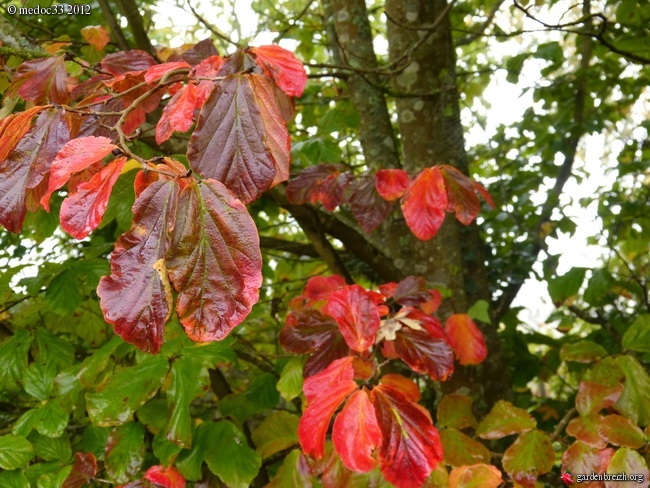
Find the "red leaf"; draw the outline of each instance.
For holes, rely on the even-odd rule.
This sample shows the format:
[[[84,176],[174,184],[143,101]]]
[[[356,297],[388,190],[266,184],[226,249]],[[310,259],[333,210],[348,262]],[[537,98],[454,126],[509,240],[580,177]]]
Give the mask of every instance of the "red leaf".
[[[438,167],[424,169],[414,180],[402,199],[401,206],[407,225],[419,240],[428,240],[435,236],[443,222],[445,217],[445,210],[448,204],[447,196],[445,191],[444,180]]]
[[[62,229],[77,239],[82,239],[99,226],[107,206],[112,189],[119,176],[127,158],[122,156],[110,163],[91,178],[89,182],[80,184],[75,192],[65,199],[62,204],[60,214],[60,220]]]
[[[610,385],[597,383],[589,381],[580,381],[579,388],[575,402],[578,413],[582,416],[586,416],[592,413],[599,413],[603,408],[607,408],[615,404],[621,396],[624,390],[623,385],[619,384]]]
[[[411,367],[414,371],[425,374],[429,374],[432,379],[443,381],[453,372],[453,351],[449,344],[448,339],[437,320],[413,309],[403,308],[397,315],[382,322],[382,326],[377,337],[391,342],[384,345],[392,344],[394,353]]]
[[[69,133],[63,118],[61,110],[50,109],[41,113],[33,126],[4,160],[0,162],[0,223],[8,230],[15,233],[20,232],[26,213],[28,204],[31,210],[36,208],[39,195],[43,187],[47,185],[47,173],[57,153],[69,139]]]
[[[108,138],[90,136],[71,140],[61,149],[52,163],[50,170],[50,176],[48,190],[41,200],[42,207],[49,212],[49,200],[52,193],[66,183],[72,174],[83,170],[91,165],[100,161],[112,151],[117,148]]]
[[[341,174],[341,166],[330,164],[318,164],[320,165],[311,166],[303,170],[298,177],[290,181],[286,188],[286,195],[288,200],[292,203],[300,204],[321,202],[327,210],[332,211],[341,203],[343,195],[342,186],[337,184],[338,178]]]
[[[358,285],[350,285],[331,293],[328,298],[328,302],[324,310],[329,315],[333,317],[337,323],[346,342],[350,348],[358,352],[366,351],[374,344],[377,331],[380,325],[380,317],[376,306],[365,290]]]
[[[250,76],[228,76],[217,85],[206,102],[199,116],[196,127],[189,141],[187,157],[193,170],[205,178],[213,178],[221,182],[246,204],[256,200],[261,194],[272,186],[278,176],[277,163],[271,148],[266,143],[267,134],[264,117],[261,112],[258,101],[251,85]]]
[[[257,102],[266,135],[265,142],[271,153],[274,163],[276,174],[271,186],[275,186],[281,182],[286,181],[289,177],[289,170],[291,159],[291,146],[290,137],[285,122],[280,113],[277,105],[273,88],[265,78],[254,74],[250,79],[251,86]]]
[[[582,417],[577,417],[571,420],[567,426],[566,431],[568,435],[572,436],[590,446],[601,450],[607,446],[607,442],[599,434],[598,427],[604,419],[604,416],[593,414]]]
[[[187,62],[183,61],[176,62],[169,62],[161,64],[157,64],[152,66],[147,69],[144,75],[144,79],[147,83],[151,83],[159,80],[169,73],[175,70],[186,69],[189,71],[191,67]]]
[[[332,440],[335,448],[344,464],[353,471],[364,472],[370,471],[376,466],[377,462],[372,456],[374,449],[380,446],[382,441],[382,434],[377,422],[375,412],[366,389],[364,388],[353,393],[342,410],[335,419],[333,427]]]
[[[66,81],[67,77],[63,56],[49,58],[35,59],[25,62],[19,66],[9,89],[13,93],[17,88],[17,92],[23,99],[40,104],[49,101],[58,104],[66,104],[68,101],[68,90]]]
[[[455,353],[461,365],[479,364],[487,357],[487,348],[483,335],[470,317],[465,314],[453,314],[446,320],[445,329]]]
[[[160,465],[154,465],[147,470],[143,478],[159,486],[166,488],[185,488],[186,484],[185,479],[174,466],[167,467]]]
[[[138,50],[130,50],[110,54],[104,57],[101,62],[101,65],[103,69],[117,76],[122,75],[128,72],[139,71],[143,71],[156,64],[155,60],[150,55],[144,51]]]
[[[379,450],[380,467],[385,478],[399,488],[413,488],[420,487],[432,471],[443,458],[442,448],[438,432],[433,426],[430,418],[418,404],[408,401],[399,391],[395,390],[388,385],[381,384],[372,390],[371,395],[378,422],[382,432],[383,440]]]
[[[206,59],[212,57],[218,57],[218,52],[211,38],[206,38],[197,43],[181,55],[182,59],[186,61],[193,66],[199,64]]]
[[[63,483],[62,488],[81,488],[87,484],[97,474],[97,462],[95,456],[91,453],[76,452],[75,455],[75,461],[72,469],[70,473]]]
[[[399,169],[381,169],[376,172],[375,179],[375,184],[377,191],[384,200],[393,201],[399,198],[404,194],[408,187],[409,181],[409,177],[406,171]]]
[[[299,422],[298,433],[301,446],[306,454],[318,459],[324,455],[325,438],[332,415],[341,403],[353,392],[357,389],[357,385],[353,380],[354,373],[352,365],[352,357],[346,357],[335,361],[324,370],[306,379],[303,386],[303,391],[306,397],[308,405]]]
[[[431,294],[426,289],[426,280],[422,277],[408,276],[398,283],[393,294],[393,300],[401,305],[415,307],[427,301],[431,298]]]
[[[304,366],[303,373],[305,379],[321,371],[334,361],[349,355],[350,350],[340,333],[338,326],[334,320],[318,311],[309,309],[290,313],[287,317],[286,324],[280,332],[279,339],[280,343],[285,350],[297,354],[303,354],[312,353]]]
[[[439,167],[444,180],[448,202],[447,210],[456,214],[456,218],[464,225],[469,225],[476,217],[480,210],[480,205],[478,197],[475,193],[478,189],[476,185],[480,186],[483,192],[487,193],[484,188],[462,173],[455,168],[447,165],[443,165]]]
[[[573,474],[582,474],[601,473],[605,472],[610,461],[614,454],[614,450],[610,448],[600,450],[589,446],[579,441],[575,441],[562,455],[562,472],[570,471]],[[604,488],[603,482],[594,480],[581,483],[579,486],[589,488]]]
[[[224,60],[220,56],[216,55],[205,59],[198,64],[194,69],[194,76],[199,77],[215,77],[222,67]],[[200,80],[197,86],[197,97],[194,108],[201,109],[212,91],[216,86],[215,82],[208,80]]]
[[[107,45],[110,40],[109,34],[106,29],[102,26],[87,26],[81,29],[80,33],[89,44],[98,51],[101,51]]]
[[[290,51],[275,45],[269,45],[249,49],[255,56],[257,64],[260,65],[266,76],[273,79],[280,89],[290,96],[301,97],[307,82],[307,75],[303,65]]]
[[[156,143],[161,144],[168,139],[176,131],[187,132],[193,123],[193,116],[197,94],[196,88],[193,84],[189,83],[174,95],[164,109],[161,117],[156,127]]]
[[[262,262],[257,229],[245,206],[219,182],[207,179],[200,184],[190,184],[183,190],[179,198],[177,224],[173,234],[173,242],[168,254],[169,278],[179,293],[176,310],[188,336],[198,342],[221,340],[250,313],[252,305],[257,302],[262,281]]]
[[[310,278],[305,287],[303,294],[311,300],[317,301],[320,300],[326,300],[332,292],[346,286],[345,280],[340,275],[332,275],[326,277],[318,276]]]
[[[365,232],[369,233],[376,229],[386,218],[390,212],[392,205],[380,197],[375,187],[374,178],[370,175],[364,175],[352,181],[349,186],[349,191],[351,195],[349,199],[350,208],[355,218],[361,227]]]
[[[420,309],[425,313],[429,315],[435,313],[438,309],[442,301],[442,295],[438,290],[432,289],[427,292],[430,294],[430,298],[425,302],[420,304]]]
[[[168,283],[164,282],[159,271],[155,268],[165,256],[171,240],[171,232],[175,223],[178,194],[178,184],[174,181],[159,180],[153,183],[142,193],[133,206],[133,222],[130,231],[119,237],[111,257],[111,275],[102,278],[97,289],[105,320],[114,325],[116,333],[126,341],[147,352],[158,353],[163,340],[163,328],[170,314],[171,302],[171,291]]]
[[[387,374],[381,377],[380,383],[391,389],[400,393],[409,401],[413,402],[417,402],[421,399],[421,394],[418,386],[411,380],[401,375],[395,374]]]

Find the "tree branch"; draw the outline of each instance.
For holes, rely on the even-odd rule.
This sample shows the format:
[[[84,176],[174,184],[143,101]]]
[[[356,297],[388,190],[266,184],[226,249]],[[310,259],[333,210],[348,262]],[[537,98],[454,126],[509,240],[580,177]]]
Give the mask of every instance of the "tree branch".
[[[111,32],[114,36],[118,45],[121,50],[126,51],[132,49],[126,38],[107,0],[98,0],[99,5],[103,15],[109,27]]]
[[[147,52],[156,58],[156,53],[152,45],[145,29],[143,20],[137,5],[134,0],[114,0],[121,12],[126,18],[135,41],[136,47],[141,50]]]
[[[318,257],[319,255],[314,246],[310,244],[289,241],[272,237],[260,236],[260,247],[267,249],[271,249],[285,252],[301,256]]]

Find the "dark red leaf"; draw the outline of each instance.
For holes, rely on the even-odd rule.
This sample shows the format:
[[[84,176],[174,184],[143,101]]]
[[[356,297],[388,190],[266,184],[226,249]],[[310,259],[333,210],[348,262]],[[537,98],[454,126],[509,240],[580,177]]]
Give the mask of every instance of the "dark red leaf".
[[[479,364],[487,357],[487,349],[484,336],[469,316],[465,314],[453,314],[446,320],[445,329],[455,353],[461,365]]]
[[[250,77],[251,86],[256,99],[258,107],[262,120],[265,132],[265,142],[271,153],[274,163],[276,174],[271,186],[274,186],[288,179],[291,160],[291,146],[290,137],[284,120],[278,109],[273,88],[267,80],[261,76],[255,75]]]
[[[187,132],[193,123],[193,115],[196,101],[197,93],[195,85],[190,83],[185,86],[173,96],[164,109],[161,117],[156,127],[156,143],[160,144],[168,139],[176,131]]]
[[[246,204],[256,199],[276,182],[278,177],[278,163],[275,158],[271,147],[266,143],[267,133],[267,123],[258,100],[251,84],[251,76],[228,76],[217,85],[204,105],[189,143],[187,157],[193,170],[205,178],[213,178],[221,182]]]
[[[431,294],[427,291],[426,280],[422,277],[408,276],[398,283],[395,289],[392,297],[395,302],[405,306],[417,306],[427,301],[431,298]]]
[[[185,480],[178,470],[174,466],[167,467],[160,465],[154,465],[147,470],[143,478],[158,486],[166,488],[185,488],[186,484]]]
[[[179,199],[177,224],[173,233],[173,242],[168,254],[169,278],[179,293],[176,308],[180,320],[190,338],[199,342],[221,340],[250,313],[252,305],[257,302],[262,281],[262,262],[257,229],[245,206],[218,181],[207,179],[198,184],[189,184],[182,192]]]
[[[25,62],[17,68],[12,84],[9,89],[10,92],[17,92],[23,99],[34,102],[38,104],[42,104],[48,101],[58,104],[66,104],[68,100],[68,91],[66,81],[67,76],[63,56],[35,59]]]
[[[357,385],[353,380],[354,373],[352,365],[352,357],[346,357],[335,361],[324,370],[306,379],[303,386],[303,391],[307,400],[307,407],[302,416],[299,423],[298,432],[300,443],[305,453],[317,459],[321,458],[324,454],[324,447],[326,435],[332,415],[341,403],[353,392],[357,389]]]
[[[63,118],[61,110],[49,109],[40,114],[34,125],[4,160],[0,162],[0,223],[9,231],[19,233],[22,227],[28,206],[32,209],[36,208],[42,188],[47,186],[47,174],[57,153],[69,139],[69,133]]]
[[[399,488],[419,488],[443,457],[442,448],[437,430],[433,427],[430,417],[422,407],[408,400],[403,394],[386,384],[381,384],[372,390],[371,397],[383,438],[379,451],[380,468],[385,478]]]
[[[407,225],[418,239],[427,240],[435,236],[444,220],[448,202],[444,184],[444,180],[438,167],[424,169],[414,180],[402,199],[401,206]]]
[[[184,52],[181,56],[183,60],[187,61],[190,65],[194,66],[201,63],[201,62],[210,57],[214,57],[218,56],[218,52],[211,38],[207,38],[200,41]]]
[[[63,483],[62,488],[81,488],[87,484],[97,474],[97,462],[95,456],[91,453],[77,452],[75,455],[75,461],[72,469],[70,473]]]
[[[311,166],[303,170],[298,177],[290,181],[286,188],[286,195],[288,200],[292,203],[300,204],[321,202],[329,211],[334,210],[342,201],[343,193],[339,185],[336,184],[338,178],[341,173],[342,167],[338,165],[328,164],[318,164],[320,165]]]
[[[366,389],[365,388],[352,393],[342,410],[337,416],[334,422],[332,434],[332,441],[344,464],[353,471],[364,472],[370,471],[376,466],[377,462],[372,456],[373,451],[382,444],[382,434],[378,425],[374,409]]]
[[[152,66],[147,69],[144,75],[144,79],[147,83],[151,83],[159,80],[169,73],[175,70],[187,69],[188,71],[191,67],[187,62],[183,61],[176,62],[169,62],[161,64],[157,64]]]
[[[66,143],[65,145],[59,152],[51,165],[49,182],[47,191],[40,201],[44,209],[49,211],[49,200],[52,193],[63,186],[68,180],[73,173],[77,173],[94,164],[100,161],[118,147],[107,138],[90,136],[81,138],[74,139]]]
[[[122,156],[110,163],[100,171],[92,176],[89,182],[80,184],[75,192],[66,198],[61,205],[60,220],[62,229],[77,239],[82,239],[99,226],[107,206],[112,189],[119,176],[128,158]]]
[[[453,351],[450,345],[449,340],[436,319],[416,310],[403,308],[397,315],[382,322],[378,337],[392,342],[392,346],[395,354],[410,366],[416,372],[429,374],[432,379],[443,381],[453,372]]]
[[[406,171],[399,169],[379,169],[375,176],[375,184],[377,191],[384,200],[393,201],[401,197],[405,192],[409,184],[409,177]]]
[[[353,215],[361,227],[365,232],[369,233],[376,229],[386,218],[390,212],[392,205],[381,197],[375,187],[373,175],[365,175],[353,180],[348,188],[351,195],[348,201]]]
[[[358,285],[349,285],[330,294],[324,311],[335,319],[344,338],[349,347],[358,352],[366,351],[374,344],[377,331],[380,325],[380,317],[376,305],[365,290]]]
[[[174,181],[159,180],[148,186],[136,201],[133,207],[133,222],[130,231],[119,237],[111,257],[111,275],[102,278],[97,289],[105,319],[115,327],[115,332],[128,342],[147,352],[158,353],[163,340],[163,329],[171,310],[171,290],[164,271],[164,258],[171,241],[171,233],[175,223],[178,194],[178,184]]]
[[[146,70],[157,63],[155,61],[150,55],[144,51],[138,50],[130,50],[110,54],[104,57],[101,63],[103,69],[117,76],[122,75],[128,72]]]
[[[309,377],[324,369],[335,360],[349,355],[350,350],[340,333],[338,326],[333,319],[316,310],[307,309],[300,311],[291,312],[287,317],[286,324],[280,332],[279,339],[280,343],[285,350],[297,354],[313,353],[308,360],[303,370],[304,377]]]
[[[103,82],[112,78],[112,76],[108,74],[98,74],[76,85],[72,90],[70,94],[71,100],[78,100],[92,95],[96,97],[106,93],[106,87]]]
[[[280,89],[282,89],[288,96],[301,97],[307,82],[307,75],[303,64],[289,51],[276,45],[269,45],[248,49],[255,55],[255,59],[262,69],[265,75],[273,79]]]

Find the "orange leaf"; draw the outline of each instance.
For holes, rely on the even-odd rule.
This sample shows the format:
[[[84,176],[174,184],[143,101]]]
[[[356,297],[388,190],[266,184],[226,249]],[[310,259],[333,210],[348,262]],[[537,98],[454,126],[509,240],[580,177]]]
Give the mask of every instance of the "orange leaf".
[[[109,34],[106,29],[102,26],[87,26],[81,29],[81,34],[86,40],[95,50],[99,51],[103,50],[110,40]]]
[[[303,64],[289,51],[277,45],[269,45],[249,49],[255,56],[256,61],[263,70],[266,76],[273,79],[280,89],[290,96],[301,97],[307,82],[307,75]]]
[[[168,139],[174,131],[187,132],[191,126],[193,121],[193,116],[197,93],[195,85],[189,83],[174,95],[164,109],[161,117],[156,127],[156,143],[161,144]]]
[[[445,217],[445,213],[448,203],[443,177],[438,167],[424,169],[414,180],[402,199],[401,206],[407,225],[419,240],[428,240],[435,236],[443,222]]]
[[[487,348],[483,335],[470,317],[465,314],[453,314],[447,320],[445,324],[445,330],[448,335],[457,358],[459,359],[461,365],[479,364],[487,357]]]

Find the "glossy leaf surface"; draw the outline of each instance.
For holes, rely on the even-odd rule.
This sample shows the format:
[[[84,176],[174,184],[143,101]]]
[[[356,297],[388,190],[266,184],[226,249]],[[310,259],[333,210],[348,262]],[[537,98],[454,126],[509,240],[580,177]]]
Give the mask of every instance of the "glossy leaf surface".
[[[328,298],[328,303],[324,310],[329,315],[334,318],[346,342],[351,349],[362,353],[374,344],[376,334],[380,324],[380,317],[376,306],[365,290],[357,285],[350,285],[331,293]]]

